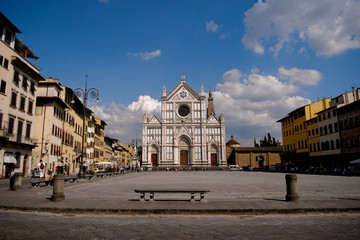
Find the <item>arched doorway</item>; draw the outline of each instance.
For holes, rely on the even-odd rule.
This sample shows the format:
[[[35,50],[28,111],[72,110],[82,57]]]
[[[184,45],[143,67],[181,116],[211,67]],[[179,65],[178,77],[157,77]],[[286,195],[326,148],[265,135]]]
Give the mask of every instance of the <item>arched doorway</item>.
[[[264,160],[265,160],[263,155],[260,155],[256,157],[256,160],[258,163],[259,168],[263,168],[264,166]]]
[[[210,165],[213,167],[218,166],[218,162],[217,149],[216,145],[212,144],[210,147],[209,151],[210,155]]]
[[[158,147],[156,145],[152,145],[149,150],[151,165],[153,167],[157,167],[158,165]]]
[[[185,137],[181,137],[179,141],[179,155],[180,159],[179,164],[180,162],[180,166],[188,166],[189,164],[189,147],[190,143],[188,139]]]

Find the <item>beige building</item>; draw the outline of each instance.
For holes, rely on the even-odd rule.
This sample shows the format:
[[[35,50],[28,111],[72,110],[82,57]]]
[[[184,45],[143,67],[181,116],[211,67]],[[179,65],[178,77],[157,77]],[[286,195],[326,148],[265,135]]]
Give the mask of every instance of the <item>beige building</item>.
[[[240,144],[233,139],[227,142],[226,146],[227,150],[226,152],[229,165],[234,164],[244,168],[244,167],[248,167],[251,169],[262,169],[275,170],[277,165],[278,167],[281,163],[282,146],[272,147],[240,147]]]
[[[64,114],[63,134],[62,138],[61,157],[64,168],[65,173],[71,174],[75,174],[79,172],[80,163],[81,159],[82,137],[83,133],[83,116],[84,106],[74,93],[72,89],[61,85],[62,89],[60,96],[61,98],[67,105],[68,110]],[[74,98],[74,103],[71,102]]]
[[[95,123],[95,127],[94,146],[94,163],[96,163],[103,162],[104,160],[105,148],[104,150],[105,132],[105,128],[106,124],[103,120],[95,118],[94,119]]]
[[[62,89],[58,79],[50,78],[39,82],[37,93],[37,101],[35,111],[34,133],[33,135],[37,142],[37,147],[32,151],[33,157],[32,169],[36,169],[41,159],[46,166],[45,177],[46,179],[55,174],[58,166],[62,166],[61,159],[62,141],[64,122],[64,115],[68,109],[68,107],[60,97]]]
[[[0,85],[0,168],[2,171],[1,178],[8,177],[12,171],[18,172],[22,172],[24,177],[31,175],[31,167],[33,159],[32,154],[32,150],[36,144],[33,140],[34,122],[34,110],[36,103],[37,86],[39,81],[44,80],[36,66],[36,61],[38,58],[30,49],[17,38],[16,34],[21,33],[19,29],[4,15],[0,12]],[[35,64],[29,62],[35,59]]]

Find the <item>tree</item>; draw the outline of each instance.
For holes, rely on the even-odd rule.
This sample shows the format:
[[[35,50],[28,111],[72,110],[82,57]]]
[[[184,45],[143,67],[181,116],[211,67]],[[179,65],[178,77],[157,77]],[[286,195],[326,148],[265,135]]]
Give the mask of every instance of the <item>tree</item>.
[[[280,141],[275,139],[275,137],[271,137],[271,135],[269,132],[267,135],[267,137],[266,138],[266,134],[263,139],[259,141],[260,143],[261,144],[257,144],[256,139],[254,139],[254,147],[275,147],[281,145],[281,143]]]

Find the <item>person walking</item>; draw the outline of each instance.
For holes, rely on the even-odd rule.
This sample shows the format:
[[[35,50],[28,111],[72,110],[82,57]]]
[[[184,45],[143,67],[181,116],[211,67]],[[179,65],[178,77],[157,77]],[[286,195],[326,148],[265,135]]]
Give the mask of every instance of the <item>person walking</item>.
[[[37,166],[38,168],[39,173],[40,177],[40,180],[44,180],[45,166],[45,165],[42,161],[41,159]]]

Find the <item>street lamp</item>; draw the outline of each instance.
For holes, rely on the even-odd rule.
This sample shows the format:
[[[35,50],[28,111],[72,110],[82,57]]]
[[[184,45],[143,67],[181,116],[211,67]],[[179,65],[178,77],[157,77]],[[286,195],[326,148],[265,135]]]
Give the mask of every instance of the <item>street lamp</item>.
[[[95,88],[87,89],[87,81],[88,75],[86,75],[85,89],[80,88],[76,88],[74,91],[74,95],[78,96],[76,97],[81,97],[82,94],[83,96],[83,106],[84,104],[83,113],[83,129],[82,127],[83,132],[82,136],[81,153],[81,157],[80,168],[78,176],[80,178],[85,178],[84,165],[83,167],[84,150],[85,130],[85,124],[86,114],[88,95],[89,94],[91,98],[96,98],[96,103],[99,103],[99,91]],[[73,98],[70,104],[75,104],[74,97]]]

